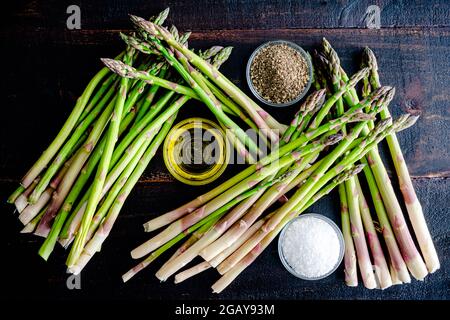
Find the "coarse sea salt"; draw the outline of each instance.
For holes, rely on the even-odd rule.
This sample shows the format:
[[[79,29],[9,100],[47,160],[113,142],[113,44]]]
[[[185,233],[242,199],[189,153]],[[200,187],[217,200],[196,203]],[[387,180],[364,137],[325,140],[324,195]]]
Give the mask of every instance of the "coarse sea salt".
[[[328,222],[319,218],[312,216],[304,216],[292,222],[285,231],[281,244],[283,255],[287,263],[296,273],[305,278],[317,278],[323,276],[332,271],[338,262],[341,250],[341,244],[336,231]]]

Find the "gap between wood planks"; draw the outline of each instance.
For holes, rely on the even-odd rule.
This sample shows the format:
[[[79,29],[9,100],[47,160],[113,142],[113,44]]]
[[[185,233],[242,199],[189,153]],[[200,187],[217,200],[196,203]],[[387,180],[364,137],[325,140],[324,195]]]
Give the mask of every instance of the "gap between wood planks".
[[[270,38],[271,36],[284,37],[288,40],[292,39],[299,35],[305,34],[309,37],[321,36],[320,32],[330,36],[348,35],[348,32],[356,33],[365,36],[370,36],[374,35],[383,36],[394,36],[398,35],[407,36],[419,36],[427,35],[431,36],[450,37],[450,26],[436,27],[432,27],[384,27],[380,29],[372,29],[352,27],[348,28],[294,28],[272,29],[241,29],[203,30],[180,30],[183,31],[193,31],[190,40],[217,40],[224,39],[229,42],[234,41],[248,42],[260,39],[262,40]],[[20,27],[14,28],[7,28],[0,31],[0,39],[11,41],[13,43],[18,44],[22,43],[26,45],[43,43],[48,41],[54,44],[62,43],[66,44],[70,43],[75,45],[82,44],[104,44],[111,43],[111,40],[119,42],[118,32],[129,32],[133,29],[108,29],[104,30],[98,29],[67,30],[63,28],[57,29],[53,28],[49,29],[43,28],[24,28]]]
[[[159,172],[155,178],[143,178],[139,179],[138,184],[142,185],[160,183],[173,183],[178,181],[171,177],[169,173],[165,173]],[[445,180],[450,179],[450,172],[445,172],[443,173],[439,173],[422,176],[411,176],[413,181],[430,180],[436,180],[434,181]],[[11,178],[0,178],[0,184],[8,184],[13,183],[18,184],[20,180]],[[389,175],[391,179],[395,181],[396,177]]]

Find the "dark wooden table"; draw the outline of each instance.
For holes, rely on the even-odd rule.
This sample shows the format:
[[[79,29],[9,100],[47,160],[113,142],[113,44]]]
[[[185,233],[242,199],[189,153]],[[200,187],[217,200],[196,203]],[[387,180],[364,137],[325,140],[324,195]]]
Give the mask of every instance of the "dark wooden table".
[[[2,11],[0,38],[2,45],[1,109],[0,178],[2,257],[2,294],[10,298],[149,299],[397,299],[450,299],[450,148],[448,142],[450,138],[450,2],[445,0],[417,1],[154,1],[75,1],[81,8],[81,30],[67,30],[66,25],[66,7],[73,2],[52,0],[48,1],[15,1]],[[340,54],[343,64],[349,72],[357,71],[361,47],[370,46],[378,56],[382,82],[396,87],[397,94],[392,106],[394,114],[409,112],[422,115],[415,127],[400,134],[400,140],[443,267],[422,282],[412,280],[411,284],[393,287],[384,291],[345,287],[342,269],[326,279],[314,282],[305,282],[292,277],[280,264],[275,243],[220,296],[211,294],[210,286],[219,276],[212,270],[176,287],[172,282],[160,283],[153,275],[162,261],[157,262],[127,284],[122,284],[120,275],[133,264],[128,251],[147,238],[140,225],[150,217],[160,214],[183,203],[211,187],[188,187],[172,179],[165,169],[160,153],[153,161],[128,200],[109,239],[81,275],[81,290],[67,290],[63,250],[59,246],[46,264],[36,253],[42,240],[34,236],[18,234],[21,227],[11,207],[5,204],[6,197],[16,186],[19,179],[56,134],[88,79],[100,66],[99,57],[114,56],[122,47],[117,31],[131,29],[127,13],[149,16],[168,6],[172,9],[170,20],[182,30],[193,30],[190,44],[194,47],[207,47],[213,44],[231,45],[236,48],[222,71],[247,92],[244,74],[246,61],[253,49],[265,40],[278,39],[291,40],[308,49],[318,46],[322,37],[328,38]],[[312,207],[310,211],[326,214],[336,220],[338,216],[338,196],[334,193]],[[381,29],[367,29],[364,22],[364,14],[371,3],[381,8]],[[183,109],[179,119],[194,115],[212,117],[203,105],[195,102]],[[296,109],[267,109],[279,119],[287,122]],[[240,168],[232,165],[224,175],[222,181]]]

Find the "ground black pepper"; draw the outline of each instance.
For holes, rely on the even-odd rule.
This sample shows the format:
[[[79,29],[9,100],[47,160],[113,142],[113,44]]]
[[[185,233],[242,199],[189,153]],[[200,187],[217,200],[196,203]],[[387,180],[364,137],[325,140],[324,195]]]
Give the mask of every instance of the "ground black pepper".
[[[285,103],[293,100],[301,94],[309,80],[308,66],[304,57],[296,50],[285,44],[274,44],[261,49],[252,62],[250,69],[250,74],[251,80],[255,88],[262,98],[270,102],[277,103]]]

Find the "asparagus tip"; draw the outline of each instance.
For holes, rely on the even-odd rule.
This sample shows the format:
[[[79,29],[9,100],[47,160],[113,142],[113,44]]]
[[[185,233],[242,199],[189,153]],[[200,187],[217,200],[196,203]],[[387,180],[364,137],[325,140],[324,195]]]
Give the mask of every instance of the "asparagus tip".
[[[212,46],[212,47],[204,51],[199,50],[198,54],[202,59],[207,60],[211,58],[220,52],[223,48],[222,46]]]
[[[329,146],[335,144],[340,141],[344,138],[344,134],[342,133],[339,133],[335,134],[328,136],[324,142],[325,147],[326,146]]]
[[[345,181],[358,174],[362,171],[365,166],[365,164],[359,164],[351,167],[343,172],[334,179],[334,183],[339,184]]]
[[[378,67],[376,57],[372,50],[368,47],[365,47],[363,53],[363,60],[366,66],[370,68],[370,69],[374,71],[378,70]]]
[[[181,37],[180,35],[179,43],[185,46],[186,47],[188,47],[188,40],[192,33],[193,32],[188,32],[184,33]]]
[[[364,67],[352,76],[348,83],[348,86],[353,87],[362,79],[365,77],[367,77],[370,71],[370,69],[366,67]]]
[[[214,56],[212,63],[212,65],[218,68],[226,61],[227,61],[229,57],[231,54],[233,47],[225,47],[217,53],[218,54]]]
[[[108,58],[103,58],[99,59],[105,64],[105,66],[115,73],[121,76],[121,77],[134,78],[137,76],[137,70],[132,67],[120,61]]]
[[[373,132],[377,135],[382,133],[384,131],[390,126],[392,125],[392,118],[390,117],[383,119],[379,121],[375,127]]]
[[[329,53],[333,50],[331,45],[329,41],[324,37],[322,39],[322,46],[324,50],[324,52]]]
[[[398,120],[396,122],[396,131],[401,131],[406,129],[412,126],[416,123],[419,118],[419,115],[403,114],[405,115],[400,116]]]
[[[171,28],[170,26],[169,31],[172,35],[176,41],[179,41],[179,32],[176,26],[175,25],[171,25]]]
[[[356,122],[367,121],[374,120],[374,115],[369,114],[361,112],[357,112],[350,118],[348,122]]]
[[[314,112],[322,107],[322,106],[325,101],[325,95],[326,91],[325,89],[321,89],[314,92],[308,96],[306,100],[302,105],[300,108],[301,111],[306,112]]]
[[[143,20],[144,20],[144,19],[138,16],[131,14],[129,14],[130,19],[133,23],[137,23]]]
[[[168,16],[170,11],[170,8],[168,7],[162,11],[156,18],[152,19],[149,20],[152,20],[155,24],[162,25],[164,23]]]
[[[396,91],[395,87],[390,87],[390,89],[387,94],[386,97],[387,103],[390,103],[394,97],[396,92]]]

